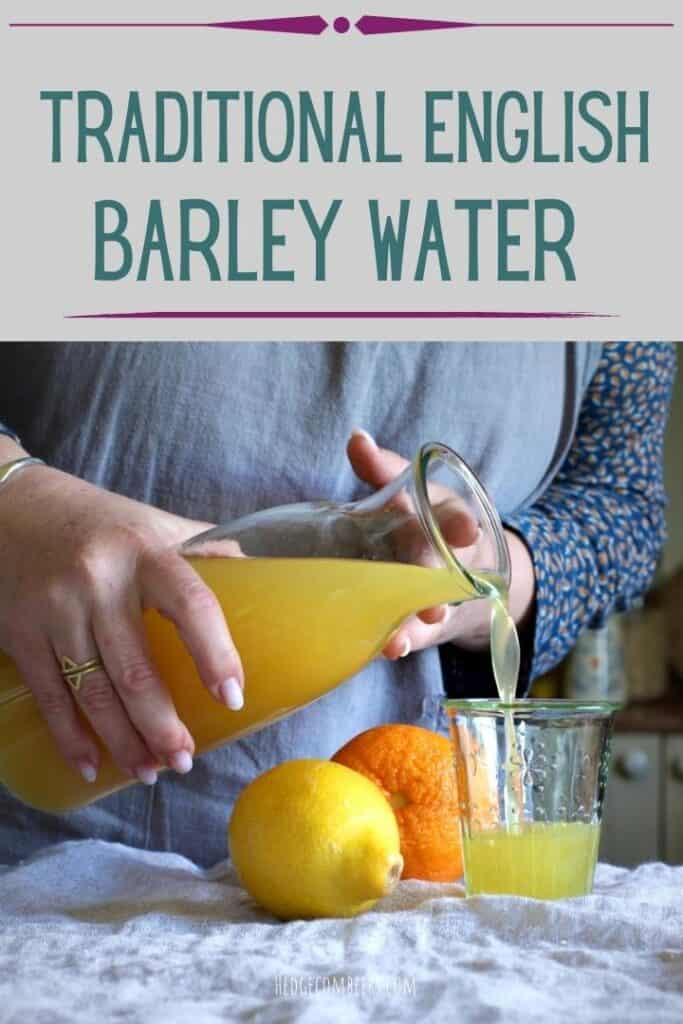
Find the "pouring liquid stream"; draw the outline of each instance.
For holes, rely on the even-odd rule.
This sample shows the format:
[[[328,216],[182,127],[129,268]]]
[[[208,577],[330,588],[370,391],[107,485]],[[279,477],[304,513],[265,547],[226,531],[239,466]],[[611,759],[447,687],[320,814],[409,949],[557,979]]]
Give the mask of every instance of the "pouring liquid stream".
[[[512,706],[515,700],[520,666],[520,646],[516,626],[509,612],[507,594],[504,587],[486,580],[486,588],[491,607],[491,655],[493,671],[500,700],[504,705],[505,756],[503,764],[504,778],[503,798],[504,802],[504,820],[508,830],[518,828],[522,818],[521,762],[516,739]]]

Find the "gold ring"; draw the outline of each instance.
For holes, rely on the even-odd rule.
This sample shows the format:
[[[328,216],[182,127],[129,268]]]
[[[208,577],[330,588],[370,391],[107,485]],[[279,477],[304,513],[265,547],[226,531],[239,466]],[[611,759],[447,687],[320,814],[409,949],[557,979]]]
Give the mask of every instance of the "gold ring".
[[[78,693],[81,687],[83,678],[87,675],[104,668],[103,664],[100,658],[96,657],[79,664],[75,662],[67,656],[60,657],[61,674],[74,692]]]

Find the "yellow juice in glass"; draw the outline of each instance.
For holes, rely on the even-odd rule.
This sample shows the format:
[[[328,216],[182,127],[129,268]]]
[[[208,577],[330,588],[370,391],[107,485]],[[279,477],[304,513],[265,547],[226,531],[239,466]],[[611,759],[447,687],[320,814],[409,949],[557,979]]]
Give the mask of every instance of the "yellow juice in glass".
[[[457,572],[396,563],[344,559],[274,558],[190,558],[190,562],[216,594],[222,606],[245,668],[245,707],[237,713],[219,705],[200,682],[193,663],[173,625],[153,611],[145,614],[145,627],[152,654],[180,716],[193,734],[198,754],[261,727],[318,698],[355,673],[379,653],[393,631],[413,612],[439,603],[464,601],[475,596],[471,585]],[[26,689],[12,661],[0,653],[0,781],[26,803],[54,813],[76,808],[134,781],[120,772],[104,748],[97,782],[88,784],[63,760],[30,693]]]
[[[511,828],[501,828],[469,835],[463,830],[466,895],[489,894],[521,895],[538,899],[558,899],[584,895],[591,891],[600,837],[600,825],[577,822],[530,822]]]

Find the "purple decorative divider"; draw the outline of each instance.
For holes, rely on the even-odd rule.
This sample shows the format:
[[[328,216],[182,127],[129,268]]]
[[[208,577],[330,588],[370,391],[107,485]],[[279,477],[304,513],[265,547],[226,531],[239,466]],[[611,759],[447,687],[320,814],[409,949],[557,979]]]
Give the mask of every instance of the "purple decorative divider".
[[[400,319],[410,320],[467,319],[555,319],[610,318],[615,314],[579,312],[507,311],[439,311],[431,310],[351,311],[347,310],[337,311],[325,310],[287,311],[179,311],[168,310],[162,311],[119,312],[69,315],[64,319],[77,320],[105,319],[118,320],[138,319],[147,320],[229,319],[234,320],[301,320],[328,319],[351,320]]]
[[[355,24],[355,28],[364,36],[456,29],[569,29],[674,28],[674,23],[654,22],[471,22],[367,15],[362,15]],[[9,23],[11,28],[111,29],[115,28],[174,29],[191,28],[245,30],[321,36],[329,27],[329,22],[320,15],[287,17],[218,22],[22,22]],[[333,21],[334,30],[340,34],[348,33],[351,24],[348,18],[341,16]]]

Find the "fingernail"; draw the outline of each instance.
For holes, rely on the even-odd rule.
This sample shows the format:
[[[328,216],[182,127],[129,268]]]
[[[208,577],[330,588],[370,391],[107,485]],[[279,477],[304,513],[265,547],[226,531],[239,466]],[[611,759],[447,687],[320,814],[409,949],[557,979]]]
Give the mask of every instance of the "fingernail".
[[[169,766],[175,771],[180,774],[187,774],[192,770],[193,764],[193,759],[189,752],[184,749],[173,754],[169,760]]]
[[[136,770],[136,775],[139,781],[148,786],[154,786],[158,780],[158,774],[155,770],[143,767]]]
[[[219,685],[218,689],[221,700],[231,710],[237,711],[243,708],[244,704],[244,695],[238,681],[234,676]]]
[[[377,447],[377,443],[373,437],[363,428],[354,428],[352,432],[352,436],[359,436],[364,438],[371,444],[375,447]]]
[[[409,638],[406,638],[401,652],[399,656],[400,658],[404,658],[410,654],[411,650],[411,642]]]
[[[94,783],[97,777],[97,770],[95,766],[91,761],[79,761],[78,765],[80,772],[85,781],[89,783]]]

